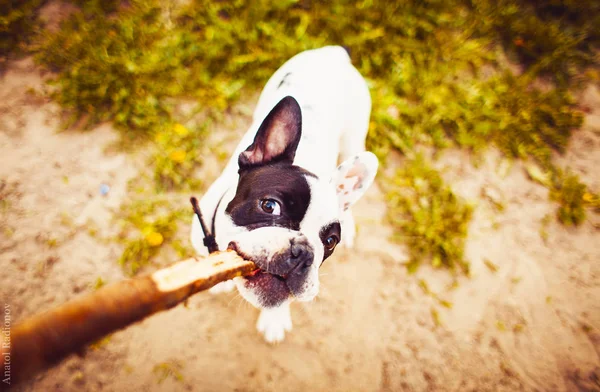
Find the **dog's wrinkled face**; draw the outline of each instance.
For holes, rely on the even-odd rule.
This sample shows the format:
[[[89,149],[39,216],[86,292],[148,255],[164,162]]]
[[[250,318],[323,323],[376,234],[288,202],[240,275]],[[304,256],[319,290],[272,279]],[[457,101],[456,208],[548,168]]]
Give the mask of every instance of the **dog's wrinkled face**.
[[[259,129],[252,145],[239,155],[239,179],[235,195],[224,210],[227,217],[225,227],[219,227],[219,236],[224,235],[229,242],[229,248],[236,250],[241,256],[255,262],[258,268],[252,276],[237,279],[236,283],[241,294],[254,305],[267,308],[279,306],[291,297],[301,301],[311,300],[317,295],[319,287],[318,270],[325,259],[330,256],[341,239],[340,219],[343,212],[364,193],[372,181],[377,168],[376,158],[371,153],[364,153],[342,164],[329,178],[323,179],[293,164],[301,133],[301,116],[299,104],[292,97],[285,97],[268,115]]]

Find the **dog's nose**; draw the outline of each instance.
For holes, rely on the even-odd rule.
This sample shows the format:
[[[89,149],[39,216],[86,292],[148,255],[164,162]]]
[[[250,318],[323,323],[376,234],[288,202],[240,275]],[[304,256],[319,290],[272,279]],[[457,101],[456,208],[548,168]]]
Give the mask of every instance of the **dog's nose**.
[[[289,273],[295,272],[298,273],[302,273],[303,270],[311,266],[314,260],[314,256],[312,248],[307,242],[303,241],[296,241],[292,240],[288,262],[290,269]]]
[[[293,242],[291,247],[290,250],[291,254],[291,258],[295,259],[299,259],[304,253],[306,249],[306,245],[302,243],[295,243]]]

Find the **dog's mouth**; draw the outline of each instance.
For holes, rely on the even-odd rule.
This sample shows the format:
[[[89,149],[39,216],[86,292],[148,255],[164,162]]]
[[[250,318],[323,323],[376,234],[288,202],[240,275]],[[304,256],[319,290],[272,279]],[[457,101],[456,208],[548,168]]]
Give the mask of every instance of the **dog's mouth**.
[[[230,242],[228,249],[236,251],[240,257],[255,263],[256,269],[249,274],[243,277],[244,281],[243,284],[245,288],[255,293],[260,299],[261,306],[268,307],[275,307],[287,300],[293,294],[288,285],[286,280],[287,276],[269,272],[262,268],[261,264],[257,263],[257,260],[239,249],[235,242]]]
[[[259,299],[261,306],[269,308],[278,306],[285,301],[292,295],[293,295],[284,277],[267,272],[266,272],[259,268],[258,268],[250,274],[244,277],[244,287],[254,293]]]
[[[287,275],[276,274],[265,270],[258,266],[258,263],[251,257],[247,254],[240,250],[235,242],[231,242],[228,246],[227,250],[233,250],[241,257],[246,260],[254,262],[257,268],[249,274],[244,276],[248,280],[258,279],[264,275],[268,275],[280,281],[285,283],[286,279],[287,279]]]
[[[253,277],[263,272],[262,271],[260,268],[256,268],[256,269],[252,271],[252,272],[247,275],[245,275],[246,278]]]
[[[280,275],[272,273],[265,271],[260,268],[257,268],[249,274],[244,276],[245,278],[250,280],[254,278],[257,278],[263,275],[268,275],[282,282],[286,282],[287,276],[285,275]]]

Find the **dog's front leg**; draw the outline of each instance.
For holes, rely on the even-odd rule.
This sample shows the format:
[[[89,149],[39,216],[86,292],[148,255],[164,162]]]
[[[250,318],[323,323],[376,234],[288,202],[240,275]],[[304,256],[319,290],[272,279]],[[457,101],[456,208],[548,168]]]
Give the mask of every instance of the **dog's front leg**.
[[[262,308],[257,324],[258,331],[264,334],[265,340],[269,343],[275,343],[283,341],[286,331],[291,331],[292,327],[290,308],[290,302],[288,301],[279,306],[274,308]]]

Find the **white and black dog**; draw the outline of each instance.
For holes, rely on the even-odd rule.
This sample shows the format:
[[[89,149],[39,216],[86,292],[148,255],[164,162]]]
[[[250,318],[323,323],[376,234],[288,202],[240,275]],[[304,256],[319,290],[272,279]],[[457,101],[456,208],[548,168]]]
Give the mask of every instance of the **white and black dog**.
[[[353,246],[355,234],[354,221],[349,207],[360,198],[371,184],[377,172],[378,162],[373,154],[365,151],[365,138],[368,130],[371,104],[367,83],[352,65],[347,52],[342,47],[330,46],[300,53],[287,62],[271,77],[261,94],[250,128],[242,139],[222,174],[210,187],[200,202],[200,207],[211,226],[220,249],[234,249],[243,257],[255,262],[259,268],[253,276],[237,278],[214,287],[212,292],[230,290],[235,285],[244,298],[262,310],[256,326],[268,342],[281,341],[292,326],[289,308],[291,301],[312,301],[319,292],[319,269],[324,260],[330,256],[339,242],[348,247]],[[194,247],[201,256],[208,253],[203,244],[204,236],[196,216],[193,221],[191,239]],[[344,161],[337,168],[338,156]]]

